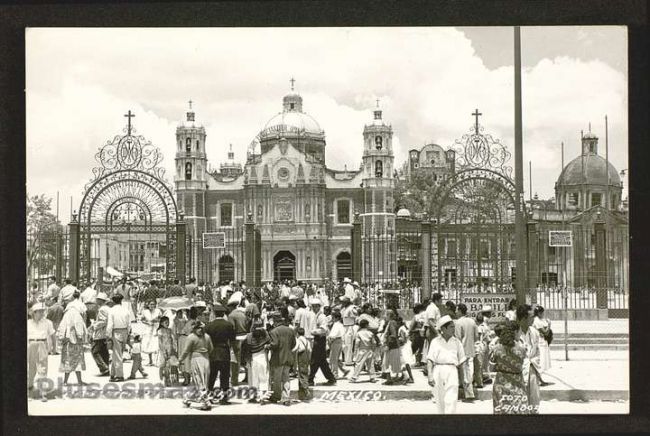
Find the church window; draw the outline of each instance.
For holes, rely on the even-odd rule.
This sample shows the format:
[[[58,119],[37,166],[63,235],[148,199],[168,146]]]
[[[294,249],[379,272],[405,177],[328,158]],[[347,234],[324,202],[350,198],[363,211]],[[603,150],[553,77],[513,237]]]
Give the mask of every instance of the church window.
[[[322,205],[320,204],[318,204],[317,207],[318,220],[321,221],[322,221]]]
[[[382,161],[378,160],[375,165],[375,175],[377,178],[381,178],[383,175],[383,165]]]
[[[233,225],[232,220],[233,222],[232,213],[232,203],[222,203],[220,206],[220,212],[221,226],[231,226]]]
[[[308,222],[310,220],[311,216],[311,208],[310,203],[306,203],[305,206],[304,215],[305,213],[305,218]]]
[[[191,151],[191,138],[187,138],[186,141],[186,151],[189,152]]]
[[[290,110],[294,110],[295,107],[295,103],[290,103]]]
[[[199,150],[200,142],[198,139],[196,142],[196,148],[197,152]]]
[[[579,198],[579,194],[577,193],[569,193],[568,196],[568,205],[573,206],[577,206],[578,204]]]
[[[381,150],[383,146],[383,138],[380,136],[376,136],[375,139],[375,145],[377,150]]]
[[[258,204],[257,209],[257,217],[259,222],[261,222],[263,219],[263,206],[260,204]]]
[[[192,164],[188,162],[185,166],[185,180],[191,180],[192,178]]]
[[[337,213],[338,223],[343,224],[350,224],[350,201],[346,199],[338,200],[337,205]]]
[[[602,199],[602,194],[598,193],[592,193],[591,196],[591,205],[592,207],[601,205]]]

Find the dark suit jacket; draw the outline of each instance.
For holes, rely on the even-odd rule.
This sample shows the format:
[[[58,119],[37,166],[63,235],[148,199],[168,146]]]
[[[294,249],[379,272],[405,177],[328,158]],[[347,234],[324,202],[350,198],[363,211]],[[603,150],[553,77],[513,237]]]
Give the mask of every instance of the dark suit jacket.
[[[274,328],[269,334],[271,342],[271,349],[272,351],[269,363],[274,366],[287,365],[291,365],[294,361],[294,356],[292,350],[296,344],[296,340],[294,330],[289,327],[284,325],[281,325]]]
[[[233,324],[226,320],[222,319],[215,319],[206,326],[205,331],[211,338],[213,346],[213,350],[210,356],[210,360],[217,361],[230,361],[230,343],[235,340],[235,332]]]

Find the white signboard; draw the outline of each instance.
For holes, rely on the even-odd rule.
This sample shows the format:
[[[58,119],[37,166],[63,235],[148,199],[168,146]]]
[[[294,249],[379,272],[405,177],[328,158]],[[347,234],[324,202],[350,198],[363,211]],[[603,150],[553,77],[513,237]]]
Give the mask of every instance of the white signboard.
[[[476,315],[481,312],[482,308],[489,305],[491,307],[493,320],[503,318],[505,318],[505,313],[508,309],[508,305],[511,299],[515,298],[515,294],[493,293],[469,293],[461,295],[460,301],[468,307],[467,315],[476,319]]]
[[[568,230],[569,231],[563,231],[549,230],[549,246],[554,247],[572,247],[572,231]]]
[[[203,249],[210,248],[225,248],[225,232],[215,232],[211,233],[202,233],[203,239]]]

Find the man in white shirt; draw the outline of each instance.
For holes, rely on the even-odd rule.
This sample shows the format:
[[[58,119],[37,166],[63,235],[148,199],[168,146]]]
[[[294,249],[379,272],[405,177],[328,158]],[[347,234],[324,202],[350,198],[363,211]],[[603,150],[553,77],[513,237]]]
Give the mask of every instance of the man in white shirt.
[[[109,311],[106,329],[106,335],[111,341],[112,356],[111,369],[111,381],[124,381],[123,362],[123,353],[131,327],[132,318],[130,312],[126,307],[122,305],[123,296],[120,294],[115,294],[112,299],[114,304]]]
[[[335,311],[332,315],[332,327],[328,335],[328,340],[330,348],[329,361],[332,372],[337,380],[339,377],[338,371],[340,366],[340,360],[343,344],[343,339],[345,332],[345,327],[343,326],[341,314]],[[342,368],[344,376],[348,374],[349,370]]]
[[[461,341],[467,361],[462,365],[464,401],[472,402],[475,398],[473,389],[474,367],[474,358],[476,354],[475,342],[479,340],[478,328],[474,319],[467,317],[467,307],[464,303],[460,303],[457,308],[460,318],[455,321],[455,335]]]
[[[343,350],[345,365],[353,365],[353,349],[354,327],[357,315],[358,315],[357,307],[352,304],[350,298],[344,296],[340,298],[342,306],[341,311],[342,320],[345,331],[343,338]]]
[[[456,410],[456,405],[458,398],[458,388],[459,384],[458,375],[458,367],[465,362],[466,358],[462,344],[454,335],[454,323],[450,316],[445,315],[437,322],[437,327],[440,331],[440,335],[434,338],[430,343],[427,355],[428,379],[429,384],[433,389],[434,398],[437,404],[438,414],[453,414]]]
[[[343,280],[344,286],[344,296],[348,298],[349,298],[351,302],[355,297],[355,291],[352,282],[349,278],[345,277]]]
[[[440,310],[438,306],[442,301],[442,295],[439,293],[435,293],[431,295],[429,306],[426,307],[424,314],[425,340],[423,347],[423,356],[427,355],[429,344],[437,335],[436,327],[437,323],[441,316]]]

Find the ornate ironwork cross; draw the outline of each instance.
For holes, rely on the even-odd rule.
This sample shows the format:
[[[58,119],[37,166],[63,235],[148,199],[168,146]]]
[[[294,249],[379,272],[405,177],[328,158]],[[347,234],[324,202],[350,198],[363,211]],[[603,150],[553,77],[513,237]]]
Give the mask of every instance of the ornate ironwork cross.
[[[191,99],[190,99],[188,103],[189,103],[189,108],[191,111],[192,107],[192,103],[193,103]]]
[[[475,117],[475,133],[478,134],[479,130],[479,126],[478,117],[482,115],[482,113],[478,112],[478,109],[474,109],[476,110],[471,114]]]
[[[376,99],[376,107],[379,108],[380,99]]]
[[[135,115],[131,113],[130,109],[127,114],[123,115],[128,118],[128,121],[127,130],[129,137],[131,134],[132,127],[131,124],[131,118],[134,117],[135,117]]]
[[[294,91],[294,86],[295,80],[293,77],[290,79],[291,85],[291,91]]]

